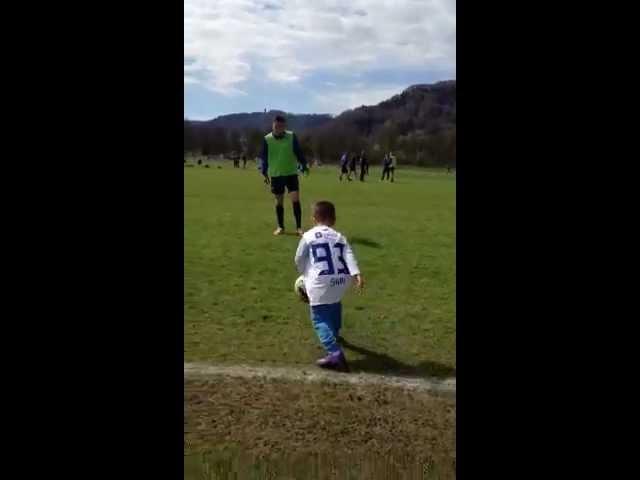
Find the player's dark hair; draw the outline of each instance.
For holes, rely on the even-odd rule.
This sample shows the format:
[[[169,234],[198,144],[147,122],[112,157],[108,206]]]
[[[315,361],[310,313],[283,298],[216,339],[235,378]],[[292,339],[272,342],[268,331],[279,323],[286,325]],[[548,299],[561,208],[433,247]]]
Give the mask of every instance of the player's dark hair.
[[[274,122],[281,123],[286,123],[286,120],[284,116],[280,115],[276,115],[274,119]]]
[[[336,219],[335,207],[332,202],[326,201],[320,201],[313,204],[313,215],[315,219],[319,222],[326,223],[330,225],[334,224]]]

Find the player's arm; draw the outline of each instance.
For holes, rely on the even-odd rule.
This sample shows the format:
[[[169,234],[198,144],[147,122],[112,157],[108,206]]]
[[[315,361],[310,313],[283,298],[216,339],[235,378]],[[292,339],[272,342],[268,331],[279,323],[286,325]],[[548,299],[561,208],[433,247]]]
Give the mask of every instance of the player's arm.
[[[261,165],[261,172],[264,178],[265,183],[269,184],[270,182],[268,175],[268,145],[265,139],[263,137],[262,148],[260,153]]]
[[[346,238],[342,237],[345,245],[344,252],[344,258],[350,273],[354,277],[356,282],[356,285],[361,291],[364,287],[364,280],[359,268],[358,264],[352,249]]]
[[[294,132],[293,137],[293,147],[294,153],[298,160],[298,162],[301,166],[303,172],[308,174],[309,171],[306,159],[299,144],[296,134]]]
[[[294,260],[297,270],[300,274],[304,273],[309,257],[309,246],[305,239],[301,238],[297,248]]]

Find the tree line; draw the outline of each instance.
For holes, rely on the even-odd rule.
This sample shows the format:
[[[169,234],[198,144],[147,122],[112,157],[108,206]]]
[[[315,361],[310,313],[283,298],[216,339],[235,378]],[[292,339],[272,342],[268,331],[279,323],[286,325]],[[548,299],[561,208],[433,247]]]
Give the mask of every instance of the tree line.
[[[343,152],[358,154],[364,149],[371,163],[381,162],[385,153],[393,151],[399,163],[422,166],[455,166],[456,152],[456,103],[455,81],[432,85],[420,85],[412,87],[386,101],[371,107],[363,106],[343,113],[322,125],[296,132],[307,160],[319,160],[323,163],[337,163]],[[255,127],[239,128],[227,128],[206,122],[192,122],[184,120],[184,151],[204,155],[229,155],[233,152],[255,158],[259,153],[264,135],[269,132]]]
[[[311,132],[298,134],[301,147],[308,160],[319,160],[323,163],[337,163],[343,152],[359,153],[364,149],[371,162],[381,161],[385,153],[393,151],[400,163],[422,166],[438,166],[455,165],[456,151],[456,130],[453,128],[432,133],[424,133],[413,131],[402,136],[397,126],[390,124],[381,129],[375,136],[366,137],[339,127],[327,128],[320,132]],[[259,155],[265,132],[257,129],[225,129],[224,127],[198,128],[185,121],[184,130],[184,153],[207,156],[243,154],[252,159]]]

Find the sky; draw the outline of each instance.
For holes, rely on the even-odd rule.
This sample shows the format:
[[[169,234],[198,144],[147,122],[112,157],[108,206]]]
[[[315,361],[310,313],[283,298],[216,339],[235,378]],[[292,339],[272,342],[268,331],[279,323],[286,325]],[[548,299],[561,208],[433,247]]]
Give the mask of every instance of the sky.
[[[374,105],[401,92],[410,85],[456,79],[456,0],[184,0],[184,116],[194,120],[211,119],[224,114],[277,109],[292,113],[327,113],[336,115],[345,110],[363,105]]]

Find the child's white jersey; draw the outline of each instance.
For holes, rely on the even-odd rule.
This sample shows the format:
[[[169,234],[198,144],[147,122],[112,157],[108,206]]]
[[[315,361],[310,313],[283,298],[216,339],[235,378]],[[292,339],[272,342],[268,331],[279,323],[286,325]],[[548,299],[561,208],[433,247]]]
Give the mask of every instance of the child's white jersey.
[[[327,226],[319,225],[304,233],[299,243],[295,257],[295,262],[298,270],[304,277],[305,287],[311,306],[336,303],[341,300],[346,290],[351,284],[351,277],[360,273],[354,254],[346,238],[342,234]]]

